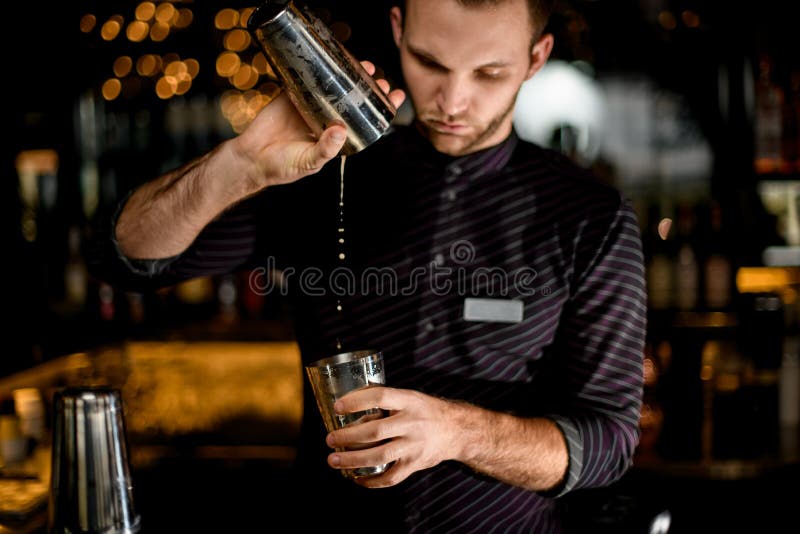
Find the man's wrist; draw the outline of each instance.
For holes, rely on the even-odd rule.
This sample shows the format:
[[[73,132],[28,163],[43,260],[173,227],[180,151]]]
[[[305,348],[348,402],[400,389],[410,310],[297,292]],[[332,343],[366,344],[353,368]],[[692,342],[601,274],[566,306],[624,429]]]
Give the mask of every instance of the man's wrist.
[[[467,465],[474,465],[480,456],[485,446],[484,439],[486,435],[486,412],[479,407],[463,401],[445,400],[449,407],[446,413],[446,418],[451,426],[451,440],[454,460]]]

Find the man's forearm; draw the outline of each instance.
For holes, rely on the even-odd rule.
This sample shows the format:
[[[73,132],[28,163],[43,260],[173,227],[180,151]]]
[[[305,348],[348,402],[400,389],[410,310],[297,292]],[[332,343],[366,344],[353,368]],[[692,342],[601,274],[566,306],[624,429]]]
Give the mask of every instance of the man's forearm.
[[[211,152],[184,166],[138,188],[127,201],[118,219],[115,231],[121,252],[131,259],[159,259],[174,256],[186,250],[204,227],[228,207],[250,194],[249,186],[240,182],[241,173],[235,167],[235,159],[230,156],[228,144],[222,144]]]
[[[458,455],[455,459],[482,473],[509,484],[535,491],[551,490],[559,485],[566,475],[569,462],[567,446],[563,434],[552,420],[545,418],[524,418],[487,410],[473,405],[454,403],[457,421],[464,430],[464,437],[458,448]]]

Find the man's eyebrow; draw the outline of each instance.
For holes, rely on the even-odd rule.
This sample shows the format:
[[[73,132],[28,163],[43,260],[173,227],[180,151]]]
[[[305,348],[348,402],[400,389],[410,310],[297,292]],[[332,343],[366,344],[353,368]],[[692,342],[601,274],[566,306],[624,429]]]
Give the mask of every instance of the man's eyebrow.
[[[416,47],[412,45],[408,44],[408,49],[410,53],[414,55],[438,66],[444,67],[444,65],[432,54]],[[500,60],[495,60],[479,66],[474,69],[477,70],[488,68],[503,68],[509,66],[508,62]]]
[[[440,66],[443,66],[439,60],[435,56],[430,53],[409,44],[408,47],[410,53],[418,57],[426,60]]]

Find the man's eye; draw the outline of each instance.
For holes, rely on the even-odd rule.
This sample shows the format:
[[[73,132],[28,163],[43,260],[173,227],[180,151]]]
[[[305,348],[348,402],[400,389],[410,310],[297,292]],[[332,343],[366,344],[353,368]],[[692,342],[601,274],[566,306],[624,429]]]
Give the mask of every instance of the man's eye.
[[[502,72],[498,70],[491,70],[487,71],[477,71],[477,77],[482,79],[491,80],[496,80],[502,78]]]
[[[418,58],[420,64],[427,68],[435,70],[444,70],[444,68],[436,62],[426,58]]]

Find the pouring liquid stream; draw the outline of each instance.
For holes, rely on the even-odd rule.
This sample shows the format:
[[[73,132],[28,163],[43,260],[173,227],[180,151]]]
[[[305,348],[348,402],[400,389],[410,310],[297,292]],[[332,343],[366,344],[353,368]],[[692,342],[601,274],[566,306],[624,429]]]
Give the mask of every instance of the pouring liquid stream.
[[[340,167],[340,186],[339,199],[338,222],[337,232],[338,248],[338,260],[343,263],[346,259],[346,255],[344,251],[345,239],[344,216],[344,179],[346,160],[347,155],[342,155]],[[336,309],[339,315],[340,319],[343,318],[343,308],[341,298],[337,300]],[[337,351],[342,351],[342,345],[341,338],[337,336],[336,343],[336,347]]]

